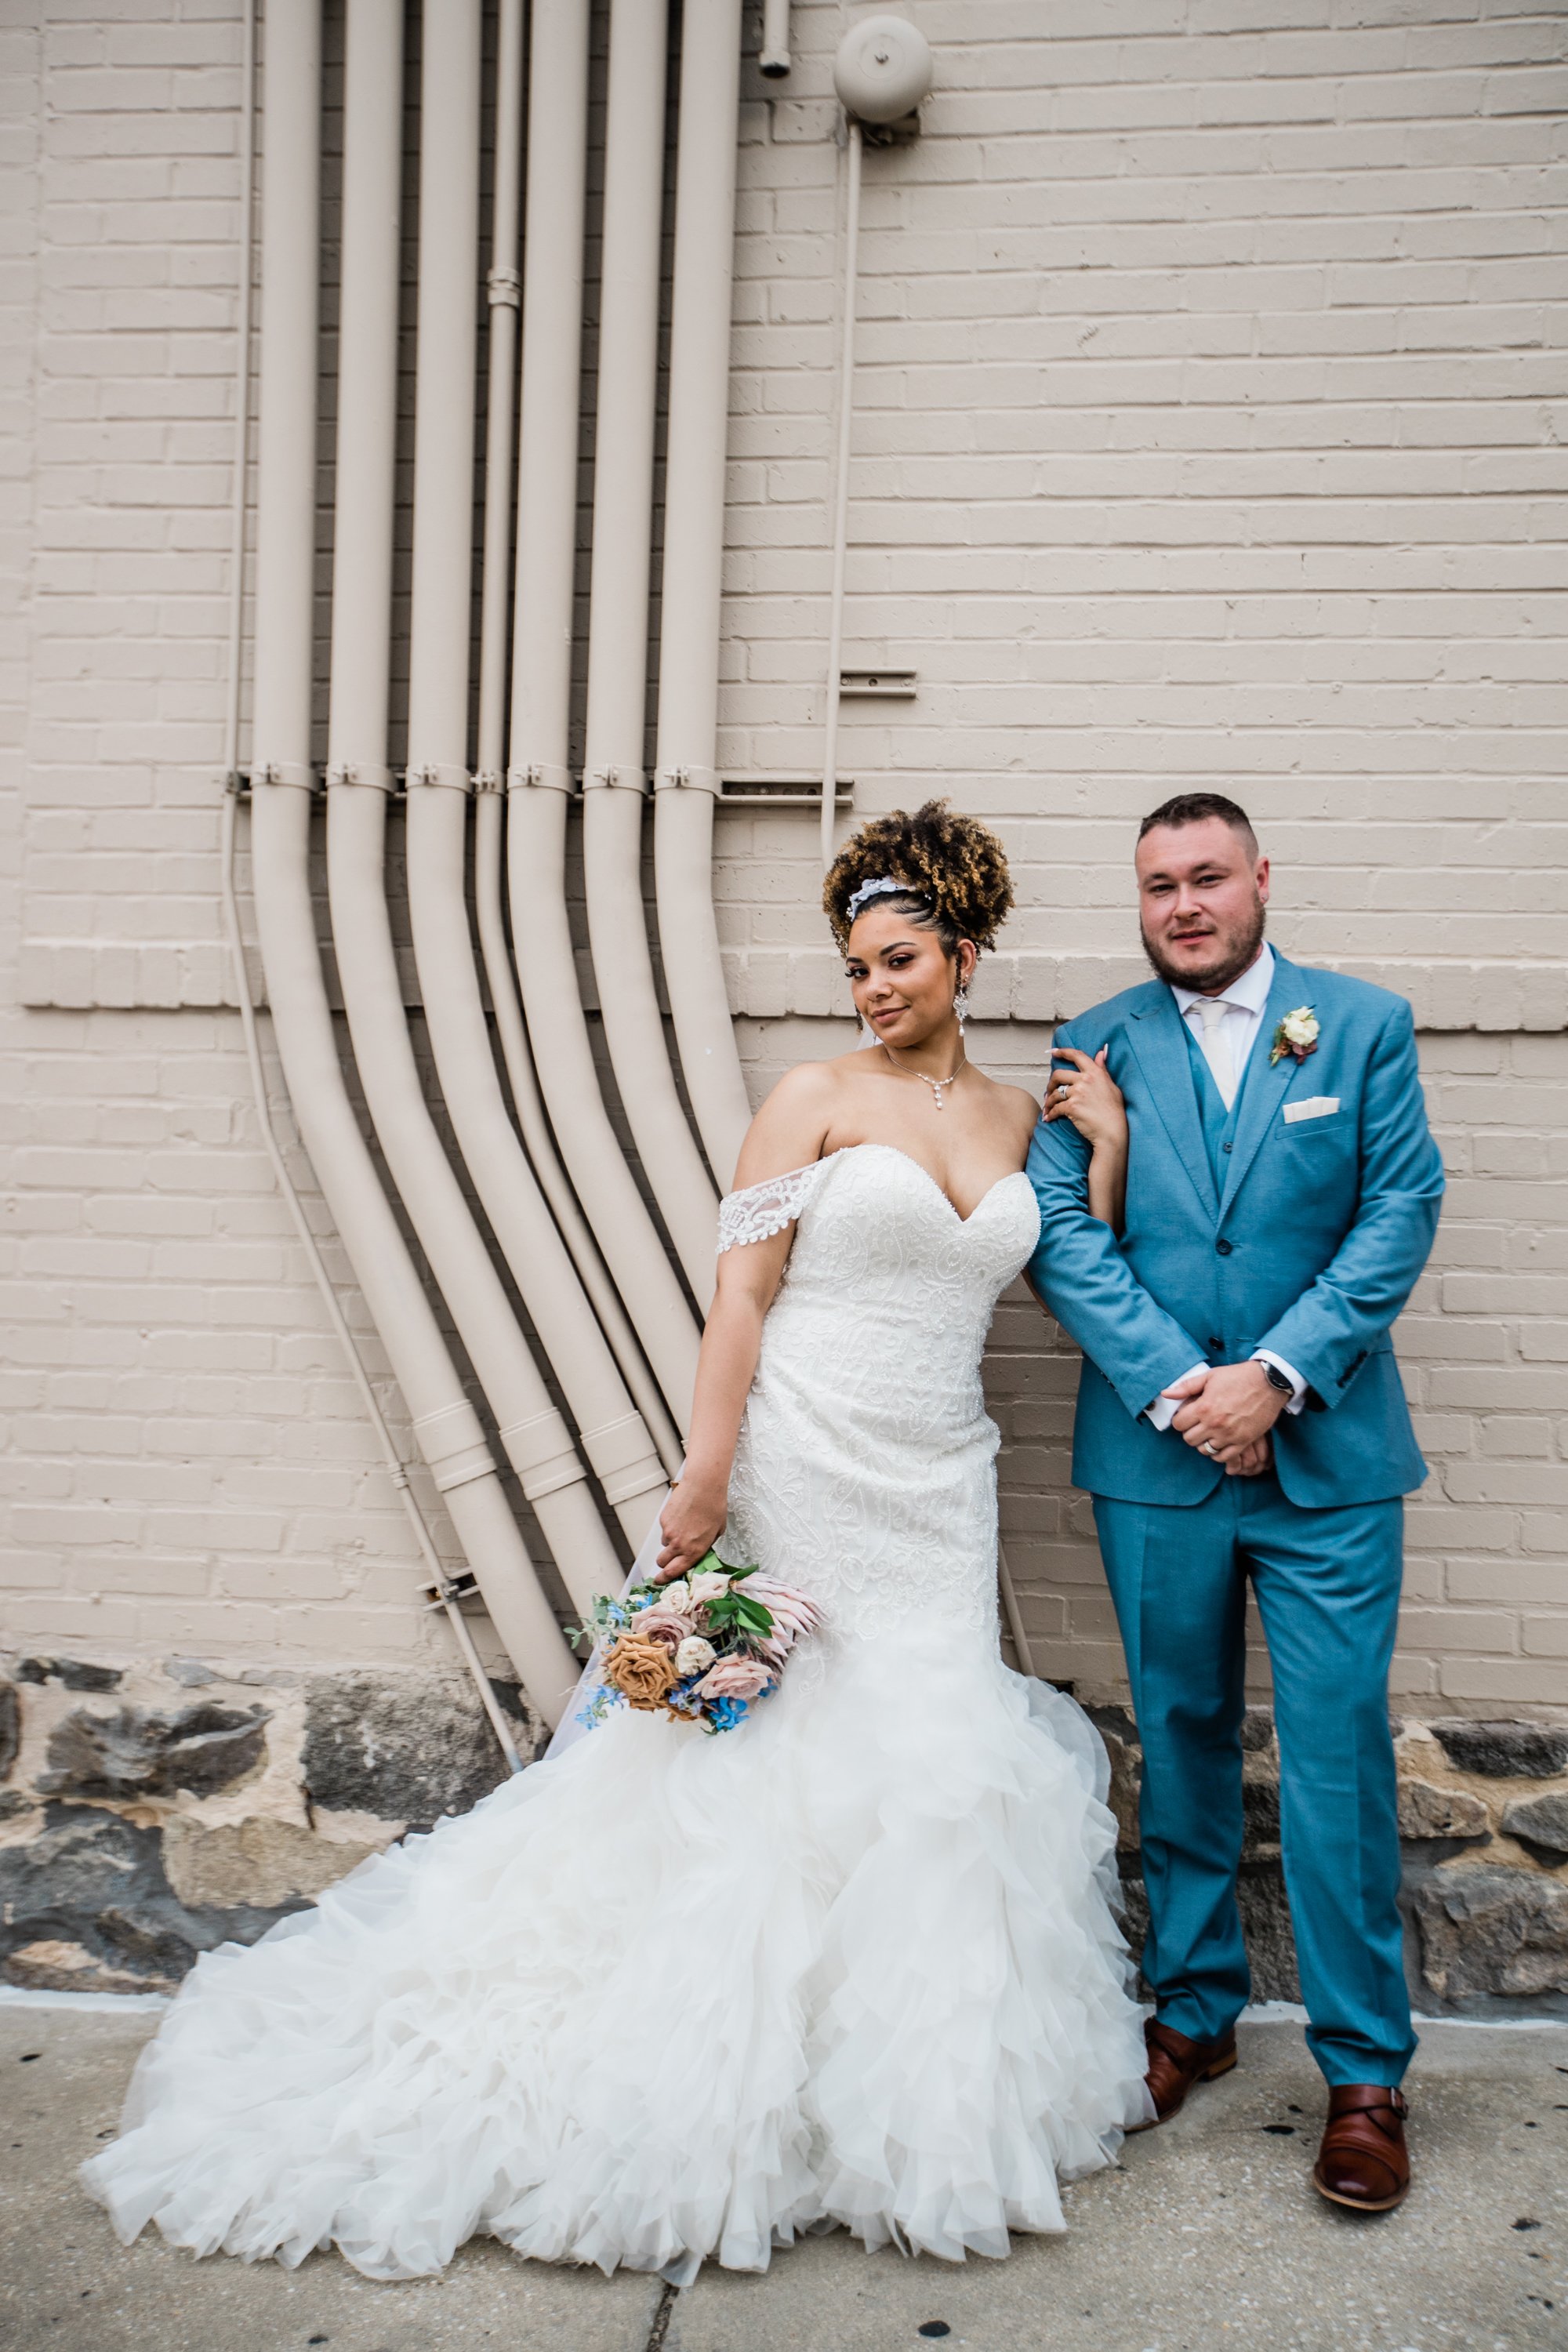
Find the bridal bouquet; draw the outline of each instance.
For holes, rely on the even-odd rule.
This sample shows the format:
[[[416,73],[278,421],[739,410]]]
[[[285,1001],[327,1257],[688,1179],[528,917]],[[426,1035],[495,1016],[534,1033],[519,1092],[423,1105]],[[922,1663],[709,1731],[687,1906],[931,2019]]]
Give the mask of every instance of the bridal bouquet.
[[[712,1735],[742,1722],[752,1704],[776,1689],[786,1657],[799,1636],[814,1630],[817,1612],[804,1593],[763,1577],[755,1568],[729,1569],[711,1549],[687,1575],[660,1585],[643,1579],[617,1599],[595,1596],[588,1624],[576,1630],[574,1643],[593,1635],[596,1643],[600,1685],[577,1719],[587,1727],[598,1724],[617,1704],[698,1722]]]

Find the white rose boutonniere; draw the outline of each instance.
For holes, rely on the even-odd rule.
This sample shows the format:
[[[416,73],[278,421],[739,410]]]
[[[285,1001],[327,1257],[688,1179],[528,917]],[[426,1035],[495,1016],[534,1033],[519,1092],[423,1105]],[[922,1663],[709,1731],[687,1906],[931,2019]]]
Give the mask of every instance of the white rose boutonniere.
[[[1279,1022],[1274,1033],[1269,1057],[1271,1067],[1288,1055],[1300,1064],[1316,1050],[1320,1034],[1320,1024],[1312,1006],[1307,1005],[1289,1011]]]

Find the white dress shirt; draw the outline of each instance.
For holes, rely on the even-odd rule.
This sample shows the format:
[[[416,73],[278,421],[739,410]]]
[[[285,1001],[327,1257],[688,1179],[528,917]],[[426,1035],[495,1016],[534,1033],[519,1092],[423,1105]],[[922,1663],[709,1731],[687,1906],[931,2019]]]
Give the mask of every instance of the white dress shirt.
[[[1205,1003],[1217,1001],[1227,1007],[1223,1030],[1234,1078],[1234,1094],[1239,1093],[1247,1061],[1256,1042],[1273,981],[1275,959],[1266,941],[1254,963],[1215,999],[1171,982],[1172,993],[1184,1021],[1202,1051],[1205,1027],[1201,1008]],[[1301,1411],[1307,1383],[1292,1367],[1271,1350],[1255,1349],[1252,1360],[1273,1365],[1290,1381],[1293,1392],[1284,1410],[1293,1414]],[[1169,1427],[1178,1408],[1178,1402],[1162,1393],[1144,1412],[1154,1426],[1162,1431]],[[1194,1370],[1206,1369],[1201,1363]]]
[[[1275,962],[1271,948],[1265,941],[1254,963],[1214,1000],[1206,999],[1197,992],[1172,983],[1172,992],[1185,1025],[1202,1048],[1203,1033],[1202,1004],[1212,1000],[1227,1007],[1224,1029],[1237,1092],[1258,1031],[1272,983]]]

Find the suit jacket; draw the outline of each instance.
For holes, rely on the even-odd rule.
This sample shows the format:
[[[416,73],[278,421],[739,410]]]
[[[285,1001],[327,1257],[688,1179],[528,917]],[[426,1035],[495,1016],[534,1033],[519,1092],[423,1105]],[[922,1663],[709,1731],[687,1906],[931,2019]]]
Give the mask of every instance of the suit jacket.
[[[1063,1025],[1056,1041],[1093,1054],[1108,1045],[1110,1070],[1126,1097],[1131,1141],[1123,1234],[1088,1214],[1089,1146],[1066,1119],[1038,1125],[1026,1163],[1042,1214],[1040,1243],[1026,1272],[1033,1288],[1083,1350],[1071,1474],[1076,1484],[1099,1496],[1158,1505],[1200,1502],[1225,1474],[1173,1431],[1159,1433],[1142,1415],[1159,1391],[1201,1361],[1237,1361],[1268,1346],[1309,1382],[1305,1411],[1274,1424],[1277,1475],[1289,1500],[1313,1508],[1371,1502],[1410,1492],[1425,1476],[1389,1334],[1432,1247],[1443,1188],[1442,1164],[1426,1123],[1408,1003],[1357,979],[1297,967],[1277,952],[1272,989],[1249,1058],[1220,1189],[1211,1176],[1184,1032],[1171,989],[1157,980],[1130,990]],[[1268,1059],[1281,1016],[1304,1003],[1316,1010],[1321,1035],[1306,1061]],[[1286,1106],[1327,1097],[1339,1101],[1329,1114],[1287,1122]]]

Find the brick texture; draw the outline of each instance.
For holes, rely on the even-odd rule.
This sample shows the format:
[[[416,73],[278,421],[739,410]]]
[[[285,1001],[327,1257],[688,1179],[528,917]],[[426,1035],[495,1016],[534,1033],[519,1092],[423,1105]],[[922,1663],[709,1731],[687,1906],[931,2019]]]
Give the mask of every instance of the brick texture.
[[[1373,976],[1411,994],[1452,1188],[1436,1253],[1399,1337],[1432,1476],[1414,1504],[1398,1703],[1431,1715],[1568,1708],[1568,944],[1563,925],[1564,71],[1568,21],[1546,8],[1475,12],[1443,0],[1108,0],[1064,13],[1020,0],[920,0],[939,67],[920,142],[868,156],[846,663],[915,668],[912,702],[846,705],[841,761],[863,812],[940,790],[998,824],[1016,864],[1022,908],[977,990],[977,1058],[1032,1082],[1057,1020],[1140,974],[1126,867],[1134,818],[1165,793],[1215,780],[1250,805],[1277,858],[1275,935],[1292,954]],[[415,1605],[416,1565],[258,1148],[219,943],[216,865],[237,249],[238,20],[226,0],[29,0],[0,26],[0,1036],[5,1084],[6,1486],[0,1613],[15,1645],[162,1659],[427,1662],[446,1637]],[[844,11],[796,0],[790,95],[771,97],[747,64],[736,296],[722,757],[731,778],[808,777],[820,758],[840,195],[828,67]],[[1084,1504],[1065,1475],[1075,1360],[1030,1302],[1008,1297],[991,1349],[1007,1546],[1041,1664],[1094,1697],[1120,1691],[1121,1659]],[[812,822],[795,811],[721,812],[717,891],[751,1083],[844,1042],[844,989],[821,930]]]

